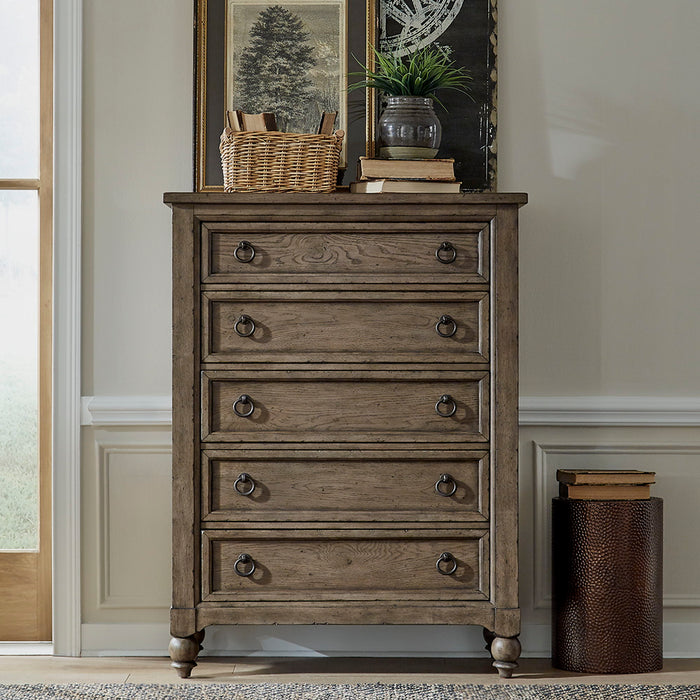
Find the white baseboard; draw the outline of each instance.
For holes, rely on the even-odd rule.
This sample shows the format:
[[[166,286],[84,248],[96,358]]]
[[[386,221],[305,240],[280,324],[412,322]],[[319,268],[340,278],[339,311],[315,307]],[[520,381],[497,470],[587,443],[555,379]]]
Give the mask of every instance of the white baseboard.
[[[3,642],[0,642],[0,656],[50,656],[54,654],[54,646],[52,642]]]
[[[280,625],[274,626],[208,627],[202,656],[329,657],[384,657],[469,658],[486,656],[480,627],[467,626],[301,626]],[[167,656],[169,629],[167,624],[82,624],[83,656]],[[664,624],[664,657],[669,658],[700,658],[700,623],[676,624]],[[550,625],[524,624],[520,637],[524,658],[548,658],[550,654]]]

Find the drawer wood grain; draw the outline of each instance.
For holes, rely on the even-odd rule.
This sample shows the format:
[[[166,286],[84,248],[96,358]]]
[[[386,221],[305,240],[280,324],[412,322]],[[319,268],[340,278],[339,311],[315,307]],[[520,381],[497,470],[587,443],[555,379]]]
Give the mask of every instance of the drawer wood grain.
[[[487,442],[489,430],[489,372],[469,372],[413,371],[381,372],[344,370],[330,371],[266,371],[234,372],[207,370],[202,373],[202,441],[207,442],[277,441],[282,442],[414,442],[439,444],[453,442]]]
[[[206,530],[202,532],[202,597],[204,601],[242,600],[258,601],[337,600],[476,600],[488,598],[488,533],[485,529],[444,531],[416,530],[377,531],[360,529],[355,531],[333,530],[309,530],[290,533],[282,530],[259,530],[253,533]],[[441,570],[455,572],[450,575],[438,572],[437,563],[443,553],[449,553],[454,558],[441,561]],[[240,555],[248,555],[252,560],[243,561]]]
[[[265,451],[244,450],[205,450],[202,457],[202,521],[213,523],[240,521],[342,521],[373,522],[400,521],[485,522],[488,518],[488,453],[484,451],[451,450],[373,451]]]
[[[210,222],[202,225],[202,282],[206,284],[231,283],[242,284],[262,281],[266,283],[321,282],[375,283],[382,281],[412,284],[429,282],[434,284],[484,284],[488,282],[490,221],[475,222],[447,222],[443,224],[405,224],[374,222],[341,225],[321,222],[275,224],[257,223],[243,224]],[[441,263],[435,255],[445,241],[454,249],[454,261]],[[441,256],[446,260],[452,259],[452,253],[442,251]],[[243,241],[254,249],[252,260],[250,247],[239,247]]]
[[[319,292],[315,293],[227,292],[212,291],[203,294],[202,311],[203,330],[202,345],[203,362],[257,361],[262,355],[267,362],[439,362],[488,363],[488,296],[485,292],[459,293]]]

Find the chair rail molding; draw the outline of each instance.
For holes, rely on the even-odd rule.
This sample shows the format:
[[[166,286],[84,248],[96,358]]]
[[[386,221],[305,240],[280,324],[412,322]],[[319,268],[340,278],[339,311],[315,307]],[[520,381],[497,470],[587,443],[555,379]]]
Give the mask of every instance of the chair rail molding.
[[[55,655],[78,656],[81,650],[80,526],[80,412],[81,215],[82,159],[81,143],[82,85],[82,0],[62,0],[54,9],[54,275],[53,437],[53,639]]]
[[[156,395],[154,396],[85,396],[81,398],[81,425],[86,426],[170,426],[172,418],[172,403],[170,395]]]
[[[519,422],[521,426],[540,425],[565,426],[700,426],[700,397],[678,397],[588,396],[580,397],[558,396],[541,397],[537,396],[521,396],[519,406]],[[132,425],[169,425],[171,421],[171,395],[139,396],[104,396],[83,396],[81,400],[81,425],[107,426]]]
[[[521,396],[519,406],[519,422],[521,426],[536,425],[567,426],[700,426],[700,397],[622,396]]]

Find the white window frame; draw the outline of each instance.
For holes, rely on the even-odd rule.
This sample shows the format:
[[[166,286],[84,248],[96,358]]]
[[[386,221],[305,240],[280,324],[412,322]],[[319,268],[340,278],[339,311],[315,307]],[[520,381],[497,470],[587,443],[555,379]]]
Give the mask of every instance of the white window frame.
[[[82,34],[83,0],[55,0],[54,9],[54,265],[53,428],[53,648],[54,655],[79,656],[81,651],[80,517],[80,453],[81,223],[81,196]]]

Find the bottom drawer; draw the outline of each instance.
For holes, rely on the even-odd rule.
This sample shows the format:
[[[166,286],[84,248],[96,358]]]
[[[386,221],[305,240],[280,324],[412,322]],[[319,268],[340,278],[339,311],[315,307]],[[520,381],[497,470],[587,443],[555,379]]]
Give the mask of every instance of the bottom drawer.
[[[488,598],[488,530],[424,530],[264,530],[250,531],[202,530],[202,601],[213,601],[404,600],[480,600]]]

